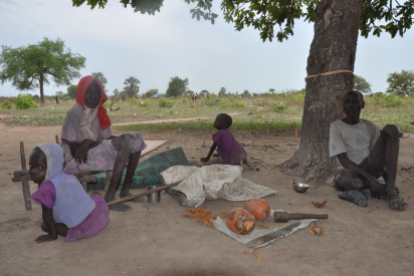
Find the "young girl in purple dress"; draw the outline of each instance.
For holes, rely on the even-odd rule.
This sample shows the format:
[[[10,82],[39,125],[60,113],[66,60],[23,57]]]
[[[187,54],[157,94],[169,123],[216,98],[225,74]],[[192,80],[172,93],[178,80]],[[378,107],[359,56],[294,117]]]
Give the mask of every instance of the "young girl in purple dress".
[[[248,162],[247,158],[247,154],[244,149],[231,133],[228,128],[232,125],[232,118],[228,114],[222,113],[217,115],[216,120],[215,118],[214,126],[218,131],[212,135],[213,141],[214,142],[207,157],[201,158],[201,162],[206,163],[209,161],[211,156],[216,148],[218,147],[218,151],[220,156],[220,164],[235,165],[241,165],[245,164],[250,168],[248,169],[253,169],[252,165]]]
[[[48,234],[36,237],[35,242],[46,242],[56,240],[58,235],[65,237],[65,241],[69,242],[94,236],[99,232],[107,225],[109,218],[109,209],[104,199],[99,195],[90,196],[86,193],[76,177],[68,171],[62,170],[64,161],[63,150],[58,144],[44,144],[35,146],[32,151],[29,162],[30,167],[29,172],[31,177],[35,183],[39,184],[38,190],[31,195],[31,198],[42,205],[42,215],[43,221],[41,225],[41,229]]]

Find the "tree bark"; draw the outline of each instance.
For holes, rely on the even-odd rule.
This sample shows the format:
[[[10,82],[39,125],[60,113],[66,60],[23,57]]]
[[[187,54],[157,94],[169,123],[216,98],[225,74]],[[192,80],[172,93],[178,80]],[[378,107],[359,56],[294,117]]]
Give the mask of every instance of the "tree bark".
[[[39,84],[40,88],[40,92],[41,104],[44,104],[44,98],[43,83],[43,74],[40,74]]]
[[[302,124],[301,138],[299,148],[291,158],[278,166],[282,171],[306,178],[306,182],[312,184],[324,184],[331,180],[337,166],[335,158],[329,158],[329,129],[332,122],[344,116],[342,105],[342,97],[353,88],[353,73],[342,72],[335,74],[306,79],[306,93]],[[314,27],[315,36],[311,45],[308,59],[307,72],[308,76],[339,70],[347,70],[354,71],[354,66],[360,19],[363,0],[321,0],[318,7]]]

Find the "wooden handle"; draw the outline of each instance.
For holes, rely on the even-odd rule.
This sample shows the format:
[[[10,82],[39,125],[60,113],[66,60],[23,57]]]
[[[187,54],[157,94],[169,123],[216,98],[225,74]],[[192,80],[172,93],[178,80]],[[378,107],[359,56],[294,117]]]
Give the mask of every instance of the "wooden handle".
[[[316,214],[307,214],[295,213],[291,213],[293,214],[288,214],[290,215],[290,219],[293,220],[311,219],[328,219],[328,214],[320,214],[322,215]]]
[[[172,187],[179,185],[182,181],[178,181],[168,185],[164,185],[160,187],[138,194],[123,198],[107,203],[108,206],[110,206],[125,202],[144,196],[151,194],[155,192],[161,191],[169,188]]]

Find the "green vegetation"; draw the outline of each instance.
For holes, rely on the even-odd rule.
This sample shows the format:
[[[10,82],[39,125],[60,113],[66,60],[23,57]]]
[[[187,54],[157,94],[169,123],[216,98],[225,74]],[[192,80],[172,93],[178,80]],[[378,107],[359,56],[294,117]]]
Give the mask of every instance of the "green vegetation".
[[[177,76],[170,79],[172,80],[169,83],[168,88],[166,92],[166,97],[176,97],[181,96],[187,91],[187,87],[189,83],[188,78],[182,79]]]
[[[63,40],[58,39],[55,41],[44,38],[44,40],[36,44],[29,45],[25,47],[12,48],[7,46],[2,46],[2,51],[0,54],[0,80],[3,85],[5,81],[11,81],[11,84],[19,90],[32,90],[36,88],[40,88],[40,93],[41,103],[44,104],[43,88],[44,84],[49,84],[51,80],[57,85],[70,85],[70,80],[74,78],[80,77],[79,70],[85,66],[85,58],[77,54],[71,53],[70,49],[66,49]]]
[[[292,132],[297,128],[301,129],[301,119],[303,114],[304,94],[300,91],[288,91],[281,93],[276,93],[260,97],[244,98],[229,96],[223,99],[213,95],[210,99],[203,98],[194,102],[189,98],[180,97],[174,98],[145,99],[141,101],[134,98],[128,98],[124,103],[115,97],[116,106],[121,108],[117,111],[107,111],[113,124],[131,122],[132,126],[113,126],[123,131],[144,131],[151,132],[174,131],[178,132],[195,131],[205,131],[210,132],[214,131],[212,126],[215,116],[222,112],[232,114],[233,120],[232,131],[251,131],[277,133],[285,131]],[[414,121],[414,96],[399,96],[392,94],[385,94],[380,93],[369,96],[365,96],[366,108],[362,110],[361,116],[372,121],[380,127],[390,123],[396,124],[402,132],[414,132],[414,126],[410,123]],[[21,109],[12,107],[12,109],[0,109],[0,114],[7,114],[11,116],[5,116],[0,122],[9,125],[62,125],[66,112],[75,104],[74,100],[63,101],[60,105],[54,105],[54,99],[52,96],[46,104],[37,108]],[[183,122],[152,124],[139,124],[139,121],[144,120],[184,118],[201,116],[203,120],[198,120]],[[33,98],[25,94],[19,97],[11,98],[0,98],[0,107],[6,102],[15,103],[24,98]],[[172,108],[165,108],[164,99],[167,104],[172,104]],[[105,105],[108,109],[111,101],[106,101]],[[263,102],[267,103],[263,107]]]
[[[362,93],[367,94],[371,93],[371,84],[362,77],[357,75],[354,75],[354,83],[353,90],[356,90]]]
[[[34,101],[32,96],[31,95],[23,94],[19,94],[17,98],[16,98],[14,102],[16,107],[16,109],[26,109],[33,108],[37,107],[37,105]]]
[[[5,109],[11,109],[12,107],[12,103],[10,101],[6,100],[1,104],[0,103],[0,108]]]
[[[158,106],[161,107],[166,107],[170,108],[173,107],[174,103],[175,102],[171,99],[163,98],[159,98],[158,101]]]
[[[388,75],[387,81],[389,85],[386,92],[402,96],[414,95],[414,71],[410,70],[411,71],[402,70],[402,72],[401,73],[395,72]]]

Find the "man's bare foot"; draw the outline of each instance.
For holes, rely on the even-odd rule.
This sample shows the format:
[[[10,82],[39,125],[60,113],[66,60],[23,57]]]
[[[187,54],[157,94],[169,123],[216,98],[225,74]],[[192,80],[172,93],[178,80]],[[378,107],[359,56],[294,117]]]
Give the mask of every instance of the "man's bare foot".
[[[389,195],[388,194],[388,199],[387,201],[390,208],[391,209],[397,211],[404,211],[408,207],[407,203],[404,202],[403,199],[400,198],[398,194],[394,193]]]
[[[120,197],[121,198],[132,196],[133,195],[129,192],[131,191],[129,191],[125,193],[124,194],[121,190]],[[139,197],[141,198],[136,198],[132,200],[129,201],[137,203],[139,202],[143,202],[145,201],[144,197]]]
[[[109,209],[115,211],[124,212],[128,211],[132,209],[131,207],[122,203],[120,203],[115,205],[109,206]],[[115,200],[115,196],[113,195],[106,194],[104,198],[104,200],[108,203]]]

